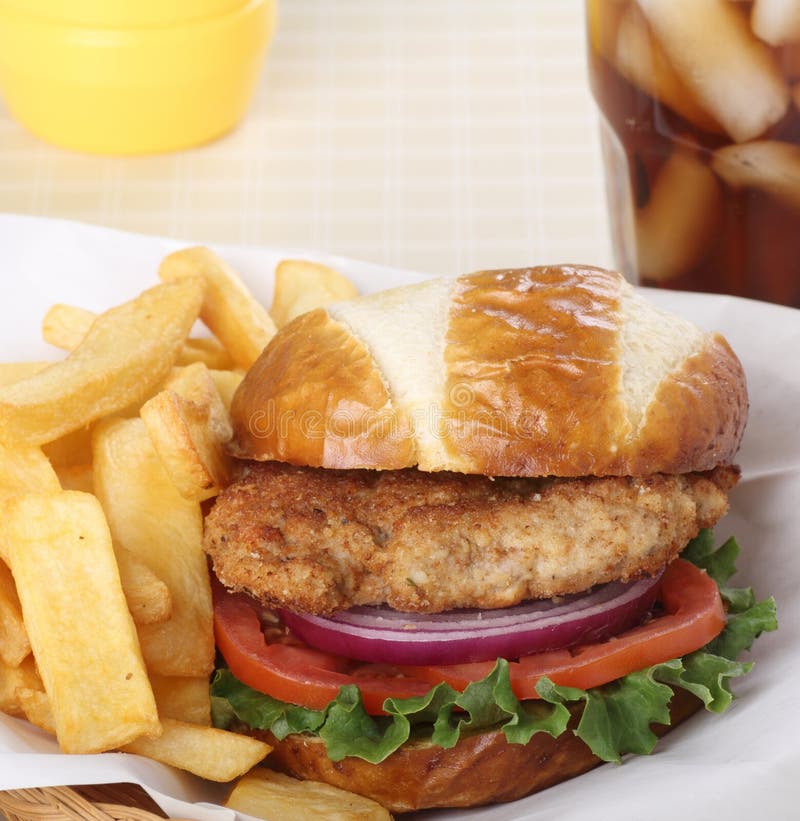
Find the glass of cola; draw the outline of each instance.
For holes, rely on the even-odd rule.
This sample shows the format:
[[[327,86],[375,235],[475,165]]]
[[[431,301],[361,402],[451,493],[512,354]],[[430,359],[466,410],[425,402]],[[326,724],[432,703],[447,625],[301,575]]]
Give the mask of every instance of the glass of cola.
[[[586,0],[590,83],[601,114],[601,136],[613,246],[617,264],[627,277],[642,284],[689,290],[728,293],[800,307],[800,0]]]

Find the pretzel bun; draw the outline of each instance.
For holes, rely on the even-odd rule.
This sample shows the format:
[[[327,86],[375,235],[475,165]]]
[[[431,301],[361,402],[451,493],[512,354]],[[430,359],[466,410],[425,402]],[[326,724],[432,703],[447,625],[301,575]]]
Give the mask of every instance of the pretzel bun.
[[[455,278],[441,278],[336,304],[307,313],[280,330],[251,369],[233,399],[234,453],[243,458],[280,461],[316,467],[390,470],[415,466],[424,471],[453,471],[494,476],[636,476],[709,470],[730,462],[738,449],[747,417],[747,391],[742,365],[721,335],[705,333],[684,319],[657,309],[617,273],[592,267],[566,265],[480,272]]]
[[[371,798],[396,813],[439,807],[471,807],[513,801],[579,775],[603,763],[571,730],[577,726],[578,716],[574,715],[569,729],[556,739],[544,733],[536,733],[528,744],[509,744],[501,731],[495,730],[462,737],[454,748],[447,749],[425,742],[409,742],[377,766],[351,756],[337,762],[330,761],[323,741],[317,736],[294,734],[278,741],[272,733],[249,730],[248,734],[261,738],[273,746],[268,764],[299,778],[325,782]],[[653,725],[653,732],[660,737],[692,715],[701,705],[700,700],[685,690],[677,689],[670,704],[671,725]]]

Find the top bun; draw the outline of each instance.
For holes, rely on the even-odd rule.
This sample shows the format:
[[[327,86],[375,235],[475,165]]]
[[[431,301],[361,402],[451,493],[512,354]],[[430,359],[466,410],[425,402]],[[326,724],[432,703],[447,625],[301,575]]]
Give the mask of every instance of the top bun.
[[[731,461],[738,448],[747,417],[747,390],[742,366],[726,341],[650,304],[617,273],[584,266],[547,266],[527,269],[488,271],[452,278],[435,279],[310,311],[279,330],[250,370],[233,399],[234,451],[239,457],[329,468],[446,470],[495,476],[636,476],[709,470]]]

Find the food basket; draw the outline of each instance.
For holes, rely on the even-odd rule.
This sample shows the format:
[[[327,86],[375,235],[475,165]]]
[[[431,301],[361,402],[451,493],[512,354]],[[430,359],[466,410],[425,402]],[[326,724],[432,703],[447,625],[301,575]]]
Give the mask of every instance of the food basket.
[[[0,812],[10,821],[137,821],[154,821],[168,817],[139,785],[132,784],[115,784],[85,786],[40,788],[0,791]]]

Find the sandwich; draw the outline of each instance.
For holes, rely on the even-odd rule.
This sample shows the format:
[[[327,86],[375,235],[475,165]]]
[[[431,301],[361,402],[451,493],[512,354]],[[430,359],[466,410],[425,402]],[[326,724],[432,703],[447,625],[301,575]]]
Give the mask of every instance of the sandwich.
[[[211,686],[215,723],[268,739],[272,764],[297,777],[321,780],[370,796],[396,813],[432,807],[467,807],[514,800],[628,754],[651,752],[657,737],[699,708],[722,711],[732,700],[730,681],[750,668],[737,658],[761,631],[775,628],[774,604],[728,586],[738,545],[731,538],[717,549],[711,530],[728,509],[728,494],[740,477],[734,460],[747,422],[748,396],[742,366],[725,339],[658,309],[615,272],[584,266],[549,266],[442,278],[322,307],[296,318],[272,339],[238,388],[231,408],[238,473],[207,515],[205,543],[215,577],[215,633],[221,661]]]

